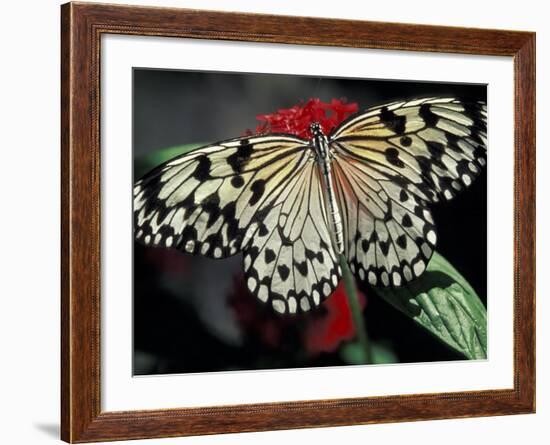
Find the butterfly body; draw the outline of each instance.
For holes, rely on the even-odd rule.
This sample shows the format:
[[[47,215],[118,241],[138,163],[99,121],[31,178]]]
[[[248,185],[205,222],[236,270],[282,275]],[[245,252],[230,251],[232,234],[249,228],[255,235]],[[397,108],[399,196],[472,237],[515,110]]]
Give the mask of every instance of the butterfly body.
[[[452,199],[472,182],[486,164],[486,104],[445,97],[435,97],[396,102],[374,107],[348,118],[326,136],[316,122],[310,128],[312,137],[308,140],[285,134],[262,134],[221,141],[179,156],[157,167],[134,184],[134,216],[135,238],[144,245],[174,248],[189,254],[223,258],[242,252],[246,284],[251,293],[280,313],[305,312],[317,306],[335,290],[341,278],[340,256],[344,256],[357,281],[374,286],[400,287],[422,275],[435,249],[438,233],[429,207],[436,203]]]
[[[331,229],[331,233],[332,247],[338,255],[344,253],[344,235],[343,231],[342,216],[336,198],[331,169],[331,165],[334,155],[331,151],[328,140],[321,127],[317,121],[311,124],[310,129],[312,136],[310,143],[315,153],[315,158],[320,168],[325,198],[325,203],[327,207],[329,220],[328,223]]]

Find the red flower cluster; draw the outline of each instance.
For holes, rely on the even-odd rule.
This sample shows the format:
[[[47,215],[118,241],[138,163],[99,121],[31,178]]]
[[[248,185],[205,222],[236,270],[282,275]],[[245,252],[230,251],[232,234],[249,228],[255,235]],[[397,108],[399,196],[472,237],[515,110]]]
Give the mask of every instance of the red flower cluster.
[[[334,128],[350,115],[358,111],[358,107],[357,103],[347,103],[345,99],[332,99],[330,103],[326,103],[317,98],[311,98],[304,104],[296,105],[287,109],[279,109],[276,113],[256,115],[256,119],[264,122],[256,127],[256,134],[269,133],[286,133],[295,135],[304,138],[308,138],[311,136],[309,127],[312,122],[318,122],[322,127],[323,131],[327,134]]]

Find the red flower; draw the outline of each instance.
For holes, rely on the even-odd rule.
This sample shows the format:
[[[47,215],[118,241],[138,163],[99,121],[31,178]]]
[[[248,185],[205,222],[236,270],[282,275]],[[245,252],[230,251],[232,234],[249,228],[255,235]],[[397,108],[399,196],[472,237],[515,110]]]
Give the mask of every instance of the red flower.
[[[305,104],[297,105],[287,109],[279,109],[276,113],[256,115],[256,119],[264,122],[256,127],[256,133],[288,133],[304,138],[308,138],[311,136],[309,128],[311,123],[318,122],[322,127],[325,134],[329,134],[331,130],[339,124],[350,115],[358,111],[358,107],[357,103],[346,103],[346,99],[332,99],[330,103],[326,103],[317,98],[311,98]]]
[[[339,346],[341,342],[354,339],[356,333],[354,324],[352,319],[347,295],[345,291],[343,281],[332,294],[323,304],[327,312],[323,316],[312,319],[309,323],[304,334],[304,340],[306,349],[312,354],[323,352],[330,352],[336,350]],[[362,293],[357,290],[360,305],[362,310],[366,305],[366,298]]]

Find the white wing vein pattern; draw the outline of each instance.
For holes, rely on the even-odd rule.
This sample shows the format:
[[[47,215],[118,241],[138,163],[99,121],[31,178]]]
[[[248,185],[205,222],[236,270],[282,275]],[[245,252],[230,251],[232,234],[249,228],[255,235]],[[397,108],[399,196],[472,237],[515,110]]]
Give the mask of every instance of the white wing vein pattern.
[[[224,258],[242,251],[245,278],[249,291],[263,302],[269,304],[279,313],[293,313],[307,311],[317,306],[334,291],[342,275],[332,247],[318,169],[310,154],[307,141],[287,135],[268,135],[237,138],[201,148],[175,158],[157,167],[134,184],[134,220],[135,238],[144,245],[174,248],[187,253],[215,258]]]

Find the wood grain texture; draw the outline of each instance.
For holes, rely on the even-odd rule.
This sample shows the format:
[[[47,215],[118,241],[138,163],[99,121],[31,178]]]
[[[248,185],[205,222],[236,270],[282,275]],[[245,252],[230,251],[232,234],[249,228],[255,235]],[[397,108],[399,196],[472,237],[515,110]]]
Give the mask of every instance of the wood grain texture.
[[[523,32],[309,18],[227,13],[177,9],[70,3],[62,6],[61,84],[62,129],[61,134],[62,155],[61,164],[62,238],[61,249],[62,335],[61,436],[67,442],[82,442],[328,426],[526,413],[534,412],[535,404],[535,34]],[[330,400],[187,409],[121,412],[100,412],[100,193],[99,98],[100,38],[103,33],[162,36],[277,43],[509,56],[514,57],[515,75],[515,164],[514,389],[503,390]]]

